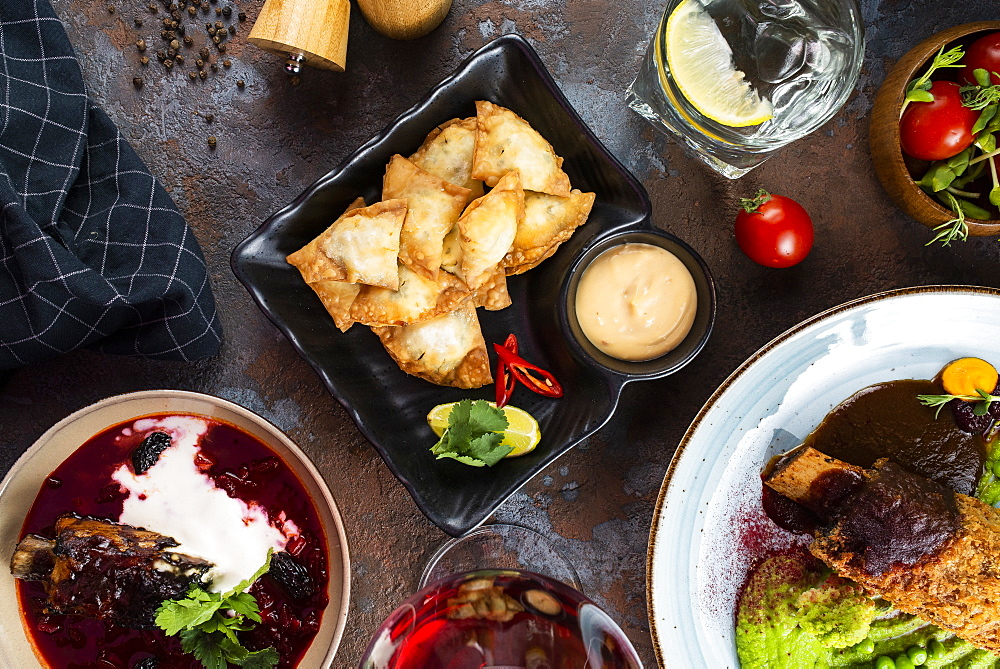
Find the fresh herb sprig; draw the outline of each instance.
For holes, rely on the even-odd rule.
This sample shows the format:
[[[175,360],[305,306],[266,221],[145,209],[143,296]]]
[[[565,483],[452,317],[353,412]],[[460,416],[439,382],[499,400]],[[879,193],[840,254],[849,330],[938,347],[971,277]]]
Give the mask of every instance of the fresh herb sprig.
[[[900,113],[900,117],[910,101],[932,102],[934,99],[929,90],[932,84],[930,78],[935,71],[942,68],[955,67],[963,67],[959,62],[964,56],[964,52],[960,46],[956,46],[945,53],[943,45],[934,57],[927,71],[920,77],[913,80],[907,85],[905,97]]]
[[[944,195],[950,202],[952,212],[956,214],[956,217],[937,226],[933,230],[938,233],[935,237],[925,244],[926,247],[940,241],[943,246],[949,246],[952,241],[956,239],[960,241],[967,240],[969,232],[968,224],[966,222],[965,213],[960,203],[951,192],[945,192]]]
[[[979,416],[986,415],[989,410],[990,405],[994,402],[1000,401],[1000,396],[995,396],[980,389],[976,389],[977,395],[954,395],[950,394],[938,395],[918,395],[917,398],[923,405],[933,407],[938,407],[934,418],[938,417],[943,407],[951,401],[956,399],[964,401],[976,402],[973,411],[974,415]]]
[[[252,652],[240,643],[236,632],[249,630],[262,621],[255,597],[245,591],[269,570],[272,552],[268,551],[266,563],[252,576],[224,594],[209,592],[198,586],[192,586],[184,598],[164,601],[157,611],[155,623],[170,636],[179,634],[183,651],[192,654],[207,669],[226,669],[229,663],[249,669],[269,669],[277,664],[280,658],[274,647]]]
[[[512,446],[501,445],[508,422],[503,410],[497,408],[486,401],[464,399],[455,404],[449,415],[449,425],[439,440],[430,450],[439,458],[451,458],[468,465],[478,467],[493,466],[514,450]]]

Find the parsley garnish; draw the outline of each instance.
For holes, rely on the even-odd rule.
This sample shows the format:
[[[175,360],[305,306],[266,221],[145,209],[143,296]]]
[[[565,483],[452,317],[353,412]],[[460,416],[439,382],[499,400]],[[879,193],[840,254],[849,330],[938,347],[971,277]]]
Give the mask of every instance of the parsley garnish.
[[[493,466],[513,450],[513,446],[501,445],[508,422],[504,412],[483,399],[474,401],[467,399],[457,402],[449,414],[449,426],[431,450],[439,459],[448,457],[468,465],[479,467],[486,466]]]
[[[269,669],[278,663],[279,657],[274,647],[252,652],[244,647],[236,636],[236,632],[250,630],[261,618],[255,597],[245,591],[269,570],[272,554],[270,550],[265,564],[252,576],[224,594],[209,592],[196,585],[192,586],[184,598],[164,601],[157,611],[155,623],[170,636],[179,634],[184,652],[192,654],[207,669],[226,669],[229,663],[250,669]]]

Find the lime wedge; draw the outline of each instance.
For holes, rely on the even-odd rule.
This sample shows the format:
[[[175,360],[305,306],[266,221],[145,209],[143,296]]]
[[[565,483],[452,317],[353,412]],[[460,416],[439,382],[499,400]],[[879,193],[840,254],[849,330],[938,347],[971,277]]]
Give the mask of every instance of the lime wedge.
[[[715,22],[698,0],[683,0],[668,17],[665,36],[667,64],[675,82],[689,102],[703,115],[725,126],[742,127],[761,124],[773,117],[773,107],[767,99],[762,99],[745,78],[745,74],[734,66],[732,51]]]
[[[537,420],[527,412],[517,407],[508,405],[503,408],[504,414],[508,421],[508,426],[504,433],[504,438],[500,444],[513,447],[513,451],[506,456],[507,458],[523,455],[533,450],[540,441],[540,430]],[[427,415],[427,421],[436,435],[440,437],[448,426],[448,417],[453,407],[457,402],[436,405]],[[490,402],[491,407],[496,403]]]

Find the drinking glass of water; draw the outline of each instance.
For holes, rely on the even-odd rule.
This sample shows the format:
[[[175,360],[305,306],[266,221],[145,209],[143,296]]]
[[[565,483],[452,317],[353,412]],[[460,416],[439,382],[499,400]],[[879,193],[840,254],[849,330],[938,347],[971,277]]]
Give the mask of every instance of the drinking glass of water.
[[[820,127],[840,109],[857,83],[864,54],[863,23],[857,0],[669,0],[636,79],[628,89],[628,105],[656,125],[673,133],[699,158],[728,178],[738,178],[767,159],[773,152]]]

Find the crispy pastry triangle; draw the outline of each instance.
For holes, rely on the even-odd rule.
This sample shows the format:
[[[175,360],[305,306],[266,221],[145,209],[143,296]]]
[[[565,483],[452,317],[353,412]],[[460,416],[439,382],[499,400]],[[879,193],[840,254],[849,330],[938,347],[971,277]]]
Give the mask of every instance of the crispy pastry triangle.
[[[399,260],[412,270],[432,280],[436,278],[440,267],[444,236],[456,223],[466,204],[470,191],[463,187],[452,184],[420,168],[402,156],[394,155],[389,164],[383,182],[383,196],[384,200],[403,199],[407,202],[407,212],[400,235]]]
[[[551,144],[523,119],[510,110],[486,101],[477,101],[477,133],[472,172],[472,178],[483,180],[489,186],[495,186],[510,170],[520,170],[523,189],[563,196],[570,196],[570,180],[561,167],[564,160],[556,154]]]
[[[471,203],[458,221],[459,239],[462,253],[460,275],[471,289],[476,290],[493,276],[492,271],[503,259],[511,247],[519,224],[524,218],[524,195],[516,168],[501,179],[489,193]]]
[[[482,181],[472,178],[471,174],[476,138],[477,125],[476,116],[463,119],[453,119],[439,126],[432,131],[410,159],[417,166],[450,183],[470,189],[469,201],[482,196],[484,192]]]
[[[350,307],[350,318],[357,322],[373,326],[402,325],[416,323],[452,311],[470,296],[470,291],[461,280],[447,272],[439,272],[437,280],[429,279],[399,264],[399,290],[395,291],[373,286],[363,286]]]
[[[466,301],[459,309],[426,321],[411,325],[372,328],[388,352],[403,371],[436,384],[464,388],[477,388],[490,383],[492,379],[486,347],[474,306]]]
[[[529,191],[525,191],[525,217],[519,226],[511,249],[502,261],[509,275],[519,274],[535,267],[555,252],[559,245],[570,238],[577,227],[586,222],[595,198],[595,193],[584,193],[574,189],[568,198]]]
[[[377,285],[394,289],[398,287],[397,257],[399,250],[399,237],[406,212],[406,202],[402,200],[391,200],[347,211],[313,241],[287,257],[287,261],[298,268],[307,283],[330,280]]]

